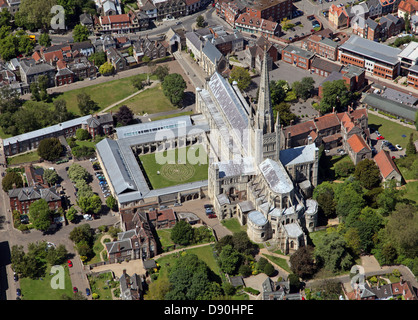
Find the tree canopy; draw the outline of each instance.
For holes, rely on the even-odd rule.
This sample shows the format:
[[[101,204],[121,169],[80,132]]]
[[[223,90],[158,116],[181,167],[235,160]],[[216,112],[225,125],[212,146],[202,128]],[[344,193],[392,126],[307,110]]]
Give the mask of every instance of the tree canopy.
[[[173,73],[166,76],[165,76],[164,80],[162,84],[163,91],[165,95],[170,101],[173,105],[177,106],[181,106],[180,105],[183,100],[184,96],[184,92],[187,87],[186,83],[182,76],[181,75],[176,73]]]
[[[236,80],[238,88],[243,91],[247,89],[249,86],[251,82],[251,77],[249,71],[242,67],[236,66],[234,66],[230,72],[229,81],[231,83]]]
[[[320,102],[319,110],[323,115],[332,111],[333,107],[337,110],[341,110],[349,105],[352,99],[352,95],[347,86],[344,80],[337,80],[333,81],[328,81],[322,84],[322,98]]]
[[[17,188],[19,188],[23,187],[23,181],[21,175],[13,171],[10,171],[9,173],[8,171],[2,180],[2,187],[5,192],[7,192],[12,189],[15,184],[16,189]]]
[[[59,158],[63,150],[63,147],[58,138],[57,138],[51,137],[53,138],[47,138],[40,141],[37,151],[39,156],[44,159],[50,161],[51,161],[55,160]]]

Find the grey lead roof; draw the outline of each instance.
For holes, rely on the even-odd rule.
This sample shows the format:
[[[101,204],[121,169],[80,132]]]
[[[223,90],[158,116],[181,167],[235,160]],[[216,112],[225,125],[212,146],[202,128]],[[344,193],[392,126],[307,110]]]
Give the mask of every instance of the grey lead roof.
[[[310,162],[315,162],[315,154],[318,149],[314,143],[307,145],[288,149],[280,150],[280,160],[284,166],[291,165],[295,165]]]
[[[222,58],[223,55],[222,54],[210,41],[211,40],[207,40],[204,44],[204,46],[202,50],[202,53],[207,56],[212,63],[214,63]]]
[[[293,184],[286,171],[282,164],[279,162],[274,161],[270,159],[265,159],[259,166],[260,169],[264,177],[272,191],[276,193],[285,194],[291,192],[293,189]]]

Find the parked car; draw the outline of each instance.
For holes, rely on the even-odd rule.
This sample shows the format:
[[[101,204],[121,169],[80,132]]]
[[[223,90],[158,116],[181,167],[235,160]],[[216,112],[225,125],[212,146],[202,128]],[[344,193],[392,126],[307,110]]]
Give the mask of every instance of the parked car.
[[[210,218],[216,218],[217,217],[216,214],[211,214],[207,216]]]
[[[78,288],[77,287],[73,287],[73,292],[76,293],[78,292]]]
[[[402,150],[402,147],[398,144],[395,145],[395,146],[398,150]]]
[[[90,289],[88,288],[86,288],[86,295],[89,296],[90,296]]]
[[[67,261],[68,265],[69,268],[73,267],[72,261],[70,260]]]
[[[212,208],[205,208],[206,214],[208,215],[213,214],[213,212]]]
[[[384,140],[384,137],[380,135],[380,136],[377,137],[377,140]]]
[[[17,282],[18,280],[18,276],[15,272],[14,274],[14,281]]]
[[[16,290],[16,294],[19,298],[21,295],[21,290],[22,289],[18,288]]]

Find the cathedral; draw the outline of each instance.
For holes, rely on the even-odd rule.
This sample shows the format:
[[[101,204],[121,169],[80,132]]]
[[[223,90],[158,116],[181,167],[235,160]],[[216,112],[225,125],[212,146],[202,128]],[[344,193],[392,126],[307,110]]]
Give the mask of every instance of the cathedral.
[[[318,163],[318,149],[314,143],[294,148],[285,149],[280,144],[282,132],[278,115],[274,117],[270,96],[269,77],[267,53],[265,51],[262,66],[257,104],[248,103],[238,88],[236,81],[231,84],[219,72],[215,72],[206,80],[204,88],[196,88],[196,110],[207,118],[210,128],[208,151],[209,156],[208,193],[219,219],[237,218],[242,225],[247,225],[247,232],[250,239],[258,243],[268,241],[276,244],[285,254],[294,252],[301,246],[306,245],[306,233],[314,230],[317,222],[317,202],[311,198],[312,190],[317,185]]]

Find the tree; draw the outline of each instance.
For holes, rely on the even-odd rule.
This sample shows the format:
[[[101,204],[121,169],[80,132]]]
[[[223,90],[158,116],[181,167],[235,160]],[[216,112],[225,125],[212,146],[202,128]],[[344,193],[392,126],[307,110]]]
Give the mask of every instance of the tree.
[[[67,212],[66,215],[68,221],[74,221],[76,217],[78,212],[77,211],[73,205]]]
[[[323,212],[325,216],[329,218],[330,217],[334,216],[336,212],[336,206],[337,204],[335,199],[334,198],[334,192],[332,184],[329,182],[323,182],[315,188],[313,193],[313,197],[318,203],[319,207]]]
[[[174,243],[182,245],[187,245],[191,243],[193,238],[193,229],[190,225],[190,224],[183,220],[182,220],[178,222],[177,222],[175,226],[172,228],[171,235],[171,239]]]
[[[307,100],[311,95],[311,93],[314,88],[314,84],[315,82],[312,77],[303,77],[300,82],[296,81],[292,84],[292,88],[295,92],[297,96],[305,100]]]
[[[165,77],[168,75],[169,75],[169,67],[166,65],[160,65],[153,71],[153,75],[156,75],[159,81],[162,82],[163,82]]]
[[[59,158],[63,150],[63,147],[60,142],[58,138],[57,138],[51,137],[53,138],[47,138],[40,141],[37,151],[39,156],[44,159],[49,161],[53,161]]]
[[[186,83],[181,75],[176,73],[174,73],[166,76],[162,84],[163,91],[165,95],[170,101],[173,105],[178,106],[180,105],[183,100],[184,96],[184,91],[187,87]]]
[[[358,179],[363,187],[369,190],[375,187],[379,186],[381,178],[379,169],[374,161],[370,159],[364,159],[357,164],[354,173],[355,178]]]
[[[238,269],[240,265],[241,260],[241,256],[239,252],[236,250],[230,245],[225,245],[222,249],[221,254],[220,252],[219,259],[220,267],[222,271],[231,275],[234,275]]]
[[[72,181],[76,183],[78,181],[89,181],[91,178],[91,176],[89,172],[84,168],[80,165],[76,163],[74,163],[69,167],[68,172],[68,176],[71,180]]]
[[[287,92],[285,88],[288,88],[288,84],[283,80],[279,80],[275,81],[271,81],[270,84],[271,104],[274,106],[280,104],[278,103],[284,102],[284,100],[286,96],[286,92]]]
[[[303,246],[305,247],[300,247],[297,251],[290,256],[290,263],[292,272],[298,276],[303,279],[310,279],[315,274],[317,270],[317,266],[314,259],[314,248],[311,246]]]
[[[87,115],[96,110],[98,107],[97,103],[92,100],[89,94],[83,92],[77,95],[77,97],[78,107],[82,115]]]
[[[266,275],[270,277],[274,275],[275,271],[276,271],[274,267],[271,263],[267,263],[264,268],[263,271]]]
[[[404,19],[405,31],[408,35],[410,32],[411,24],[410,26],[411,21],[410,23],[410,17],[408,13],[405,13],[404,15]]]
[[[56,247],[52,246],[48,248],[47,252],[46,259],[50,265],[58,265],[64,263],[66,258],[68,254],[68,252],[63,244],[60,244]]]
[[[96,52],[90,55],[88,58],[89,61],[94,63],[95,66],[99,67],[106,62],[106,53],[103,51],[99,52]]]
[[[338,185],[334,190],[334,198],[336,201],[336,213],[339,218],[344,220],[345,218],[354,213],[357,214],[365,207],[365,201],[363,197],[362,189],[359,182],[352,182],[348,181]]]
[[[88,130],[81,128],[80,128],[76,130],[76,139],[82,141],[87,140],[89,138],[89,134]]]
[[[125,105],[122,105],[119,109],[117,113],[116,112],[115,117],[118,123],[120,123],[124,126],[130,124],[134,117],[132,110]]]
[[[245,254],[249,254],[253,251],[254,247],[248,236],[247,232],[243,231],[239,231],[241,232],[235,232],[232,236],[232,244],[234,249],[241,253]]]
[[[98,195],[94,194],[93,196],[85,197],[79,197],[77,201],[78,206],[79,206],[83,213],[90,214],[98,214],[101,210],[102,203],[100,198]]]
[[[414,141],[414,133],[411,133],[409,139],[408,144],[407,144],[405,152],[407,153],[405,154],[409,156],[411,155],[415,155],[417,152]]]
[[[89,30],[86,26],[79,24],[75,26],[73,30],[73,36],[74,42],[82,42],[88,40],[89,34]]]
[[[273,107],[274,119],[276,119],[277,115],[277,111],[279,114],[279,120],[281,125],[286,126],[290,125],[292,121],[293,121],[298,117],[293,113],[291,112],[290,108],[290,104],[289,104],[285,102],[281,102]]]
[[[45,47],[49,47],[51,44],[51,39],[48,33],[42,33],[39,37],[38,41],[41,46]]]
[[[137,89],[137,90],[141,90],[145,87],[144,86],[142,79],[140,75],[137,76],[136,76],[132,79],[132,83],[133,87]]]
[[[246,90],[249,86],[251,82],[251,77],[249,71],[242,67],[236,66],[234,66],[231,71],[229,79],[230,84],[234,82],[232,81],[236,81],[237,83],[238,88],[242,91]]]
[[[336,176],[339,177],[347,177],[354,172],[355,168],[355,167],[352,161],[339,161],[341,162],[337,162],[334,167]]]
[[[21,175],[13,171],[9,171],[11,172],[7,172],[2,181],[2,187],[5,192],[7,192],[13,188],[14,185],[16,188],[20,188],[23,187],[23,181]]]
[[[32,224],[37,230],[46,231],[49,229],[51,222],[51,211],[47,202],[45,199],[39,199],[32,203],[29,207],[29,216],[32,222]]]
[[[45,169],[43,175],[44,180],[50,185],[55,185],[60,179],[59,175],[58,174],[55,170],[51,169]]]
[[[1,11],[0,12],[0,27],[5,26],[9,26],[11,25],[11,21],[13,18],[9,10],[3,10]]]
[[[69,112],[68,112],[66,104],[66,100],[62,99],[56,99],[58,100],[54,100],[53,104],[54,106],[54,110],[53,114],[54,122],[60,123],[72,119],[73,115]]]
[[[324,235],[320,243],[316,244],[315,251],[315,257],[318,262],[326,269],[333,272],[344,270],[348,270],[352,266],[354,262],[353,258],[349,252],[347,245],[343,237],[334,231]]]
[[[52,16],[51,9],[53,5],[57,4],[57,0],[22,0],[20,5],[19,10],[16,14],[15,19],[18,26],[24,27],[31,30],[41,28],[45,30],[49,28]]]
[[[337,80],[333,81],[328,81],[322,84],[322,98],[319,107],[320,113],[325,114],[332,111],[333,107],[337,110],[341,110],[345,107],[348,106],[352,99],[352,95],[347,86],[344,80]]]
[[[76,244],[82,242],[92,243],[93,241],[93,228],[92,230],[89,224],[83,224],[82,226],[76,227],[71,231],[68,238]]]
[[[202,28],[205,26],[205,20],[203,16],[201,15],[199,15],[196,19],[196,21],[197,27]]]
[[[114,73],[115,69],[113,65],[109,62],[108,61],[104,63],[99,67],[99,70],[100,74],[105,75],[109,75]]]
[[[117,202],[115,198],[112,196],[110,196],[106,198],[106,205],[110,208],[108,209],[115,210],[117,206]]]

